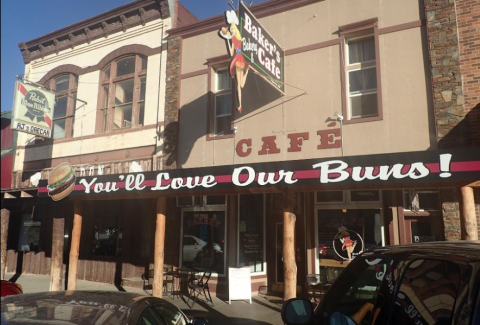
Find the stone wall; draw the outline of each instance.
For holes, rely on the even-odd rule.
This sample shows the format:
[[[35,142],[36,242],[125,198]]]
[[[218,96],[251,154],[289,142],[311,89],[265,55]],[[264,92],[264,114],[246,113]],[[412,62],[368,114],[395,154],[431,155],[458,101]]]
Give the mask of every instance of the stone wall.
[[[465,115],[464,108],[464,97],[462,87],[462,80],[460,68],[459,52],[455,6],[454,0],[425,0],[425,6],[427,21],[427,32],[431,69],[434,105],[437,133],[437,138],[440,147],[446,147],[465,146],[467,141],[465,136],[466,132],[465,128],[459,126]]]
[[[444,224],[445,240],[448,241],[454,241],[461,240],[461,225],[460,216],[459,197],[459,193],[457,189],[444,189],[440,190],[440,194],[442,205],[442,212]]]
[[[480,5],[478,0],[455,0],[456,6],[458,33],[460,56],[460,66],[462,75],[464,108],[468,124],[468,137],[469,145],[476,146],[480,146]]]
[[[165,127],[164,132],[163,165],[163,169],[177,169],[178,151],[178,144],[179,116],[178,112],[179,104],[180,65],[181,59],[181,38],[179,37],[168,40],[166,82],[165,107],[164,125]]]

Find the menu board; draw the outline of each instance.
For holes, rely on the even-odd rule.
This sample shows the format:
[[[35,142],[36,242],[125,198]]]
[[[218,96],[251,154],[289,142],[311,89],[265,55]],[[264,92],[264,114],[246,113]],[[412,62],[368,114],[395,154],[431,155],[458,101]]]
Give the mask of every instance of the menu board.
[[[229,267],[229,303],[230,305],[232,300],[249,300],[252,305],[251,283],[250,268],[248,265],[247,267],[235,268]]]

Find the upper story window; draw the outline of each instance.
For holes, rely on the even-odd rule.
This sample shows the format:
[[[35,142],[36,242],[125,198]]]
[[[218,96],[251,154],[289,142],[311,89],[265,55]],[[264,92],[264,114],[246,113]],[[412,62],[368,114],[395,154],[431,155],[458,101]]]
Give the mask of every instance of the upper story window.
[[[110,63],[101,72],[101,85],[99,103],[101,113],[101,123],[99,127],[100,132],[112,131],[118,129],[135,127],[144,125],[145,107],[145,97],[147,66],[147,58],[138,54],[121,58]]]
[[[73,135],[75,118],[76,100],[78,81],[78,77],[73,74],[63,74],[55,77],[49,80],[45,85],[48,88],[56,92],[56,96],[53,119],[53,124],[52,137],[55,141],[56,139],[71,138]]]
[[[348,83],[348,115],[350,119],[370,117],[378,115],[377,93],[377,75],[375,49],[375,37],[372,35],[358,38],[347,39],[346,44],[347,52],[346,63],[346,72]]]
[[[212,116],[211,135],[217,136],[228,135],[232,133],[231,129],[233,100],[232,91],[232,79],[227,70],[219,70],[215,71],[215,82],[213,108]]]

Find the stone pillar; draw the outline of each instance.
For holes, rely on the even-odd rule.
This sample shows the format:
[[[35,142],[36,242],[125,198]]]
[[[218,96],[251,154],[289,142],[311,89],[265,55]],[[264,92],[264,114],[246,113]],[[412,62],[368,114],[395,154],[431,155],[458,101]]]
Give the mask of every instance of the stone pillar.
[[[431,78],[433,94],[433,102],[437,133],[437,140],[440,148],[446,148],[458,146],[463,146],[467,144],[467,130],[464,126],[459,124],[465,116],[464,107],[464,102],[462,86],[462,78],[460,68],[456,13],[454,1],[440,0],[424,0],[427,22],[427,31],[428,45],[431,68]]]
[[[7,208],[2,208],[1,211],[1,280],[4,280],[6,270],[7,256],[7,248],[8,232],[9,224],[10,212]]]
[[[182,41],[180,37],[176,37],[168,40],[166,76],[165,110],[164,121],[163,157],[162,164],[163,169],[176,169],[178,156],[178,116],[180,92],[180,73],[181,49]]]
[[[469,240],[478,240],[478,233],[476,216],[475,212],[475,208],[474,193],[473,188],[465,186],[460,189],[461,193],[461,212],[462,232],[465,231],[462,235],[462,239]]]
[[[442,210],[444,225],[444,232],[446,241],[456,241],[461,240],[461,228],[460,213],[460,209],[457,190],[453,189],[442,189],[440,193],[442,205]]]

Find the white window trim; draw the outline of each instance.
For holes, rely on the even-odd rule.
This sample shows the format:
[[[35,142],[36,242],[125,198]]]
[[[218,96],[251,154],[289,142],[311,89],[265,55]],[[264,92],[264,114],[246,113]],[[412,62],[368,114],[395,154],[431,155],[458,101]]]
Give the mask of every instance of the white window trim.
[[[266,275],[267,273],[266,250],[266,195],[264,192],[263,197],[263,271],[257,272],[251,272],[250,274],[255,276],[260,275]],[[239,259],[240,243],[240,198],[241,193],[237,197],[238,203],[237,216],[238,214],[237,223],[237,254],[236,264],[238,267],[240,263]],[[243,195],[247,195],[249,194],[245,194]]]
[[[363,62],[350,63],[349,60],[349,42],[352,41],[373,37],[375,43],[375,34],[368,34],[357,37],[351,38],[346,39],[345,43],[346,43],[345,59],[346,65],[345,64],[347,95],[348,102],[347,100],[348,119],[366,118],[371,117],[378,116],[379,113],[377,105],[377,114],[359,115],[353,115],[352,111],[351,98],[360,96],[365,95],[378,94],[378,79],[377,82],[377,87],[374,89],[369,89],[364,92],[353,94],[351,93],[349,85],[349,72],[353,71],[364,70],[373,68],[377,68],[376,61],[377,59]]]
[[[227,261],[228,239],[227,233],[228,227],[227,229],[228,215],[227,206],[209,205],[211,206],[182,208],[181,211],[181,225],[180,230],[179,265],[181,267],[183,267],[182,261],[183,259],[183,232],[184,212],[210,212],[221,211],[225,212],[225,223],[224,228],[225,243],[224,248],[225,246],[224,259],[224,273],[220,274],[216,273],[217,272],[212,273],[212,277],[226,277],[228,272],[227,271]]]

